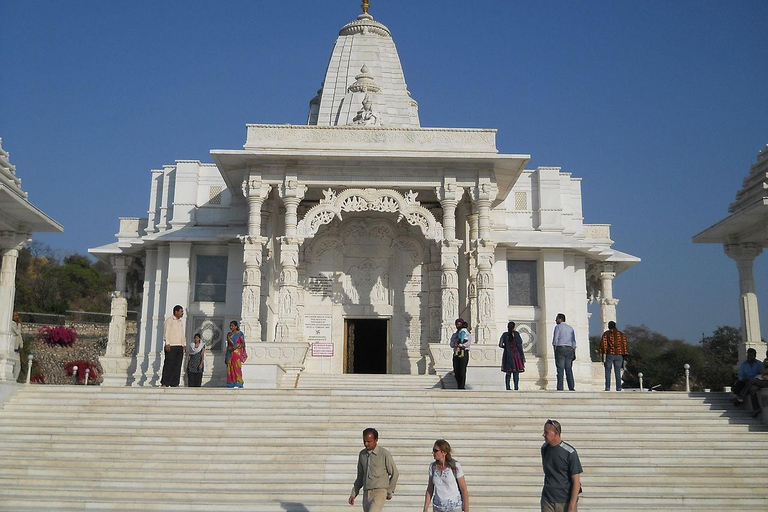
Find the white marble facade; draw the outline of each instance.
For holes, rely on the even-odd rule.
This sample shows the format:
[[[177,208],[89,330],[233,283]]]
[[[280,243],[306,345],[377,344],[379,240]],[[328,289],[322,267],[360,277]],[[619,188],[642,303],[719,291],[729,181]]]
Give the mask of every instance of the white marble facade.
[[[113,316],[116,335],[104,364],[113,384],[151,385],[157,382],[161,362],[162,322],[176,303],[185,306],[188,337],[199,330],[220,360],[223,331],[231,318],[240,320],[250,347],[245,379],[248,386],[292,386],[301,372],[331,374],[370,370],[396,374],[448,373],[451,365],[447,342],[457,316],[469,320],[477,343],[471,354],[470,387],[500,387],[498,338],[510,319],[519,323],[529,361],[523,387],[554,388],[551,337],[556,313],[565,312],[581,344],[575,370],[582,389],[593,387],[593,367],[588,357],[588,301],[599,301],[604,323],[617,317],[611,283],[614,277],[640,260],[613,249],[609,224],[584,225],[581,204],[581,180],[558,168],[524,169],[530,156],[497,152],[494,129],[421,128],[417,102],[410,97],[390,30],[365,12],[340,32],[321,90],[310,102],[308,125],[248,125],[244,149],[212,151],[213,164],[182,160],[151,173],[149,217],[121,219],[117,242],[90,251],[115,265],[120,278],[132,264],[145,275],[137,356],[123,357],[119,313]],[[223,362],[210,363],[207,378],[212,384],[223,380]],[[116,301],[125,293],[123,280],[115,292]]]

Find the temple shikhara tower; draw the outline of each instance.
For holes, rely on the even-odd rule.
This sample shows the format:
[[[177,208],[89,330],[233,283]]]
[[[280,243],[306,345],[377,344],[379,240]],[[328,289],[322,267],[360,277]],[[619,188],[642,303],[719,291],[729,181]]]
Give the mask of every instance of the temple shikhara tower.
[[[496,130],[422,127],[418,103],[409,92],[391,31],[367,12],[367,3],[363,13],[340,29],[320,90],[309,102],[307,125],[248,125],[243,149],[212,149],[213,164],[182,159],[151,172],[148,217],[121,218],[117,241],[90,251],[113,265],[117,277],[108,350],[103,359],[106,385],[156,385],[162,363],[162,323],[176,303],[184,306],[187,338],[199,331],[214,358],[208,360],[204,382],[223,383],[224,336],[230,320],[240,320],[250,352],[243,376],[247,387],[292,387],[308,374],[338,375],[348,373],[435,374],[451,379],[451,352],[448,342],[458,316],[468,321],[474,337],[467,387],[501,388],[499,338],[510,319],[518,323],[528,361],[520,386],[531,389],[554,388],[555,369],[551,339],[556,313],[564,312],[575,330],[579,347],[574,368],[578,389],[604,388],[602,365],[595,370],[589,358],[589,302],[598,302],[603,325],[617,316],[611,281],[640,259],[613,249],[609,224],[585,224],[582,215],[580,179],[556,167],[526,169],[530,155],[500,153],[495,146]],[[139,337],[134,354],[125,354],[126,274],[133,268],[144,275]]]

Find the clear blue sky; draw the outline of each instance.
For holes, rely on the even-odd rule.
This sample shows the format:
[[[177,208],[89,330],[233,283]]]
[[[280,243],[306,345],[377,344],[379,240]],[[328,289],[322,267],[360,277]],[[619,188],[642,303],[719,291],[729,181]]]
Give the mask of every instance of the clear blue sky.
[[[611,223],[615,248],[641,257],[644,261],[615,280],[620,325],[645,324],[661,333],[695,342],[718,325],[739,325],[737,268],[718,245],[693,245],[690,237],[724,217],[758,151],[768,143],[768,0],[624,1],[372,0],[371,13],[393,31],[409,88],[419,105],[422,126],[497,128],[500,152],[532,154],[530,166],[559,166],[582,179],[585,223]],[[209,150],[242,148],[246,123],[306,123],[308,103],[320,85],[339,28],[359,14],[361,0],[273,1],[68,1],[0,0],[0,66],[0,133],[32,202],[65,226],[64,234],[35,236],[46,244],[77,252],[114,241],[119,216],[146,216],[150,171],[184,158],[210,162]],[[768,333],[768,253],[756,259],[755,274],[762,307],[763,337]]]

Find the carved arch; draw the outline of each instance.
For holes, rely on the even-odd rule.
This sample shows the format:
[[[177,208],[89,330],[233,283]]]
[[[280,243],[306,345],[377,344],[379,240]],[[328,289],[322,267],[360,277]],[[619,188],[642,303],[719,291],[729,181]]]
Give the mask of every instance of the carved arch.
[[[342,221],[342,212],[361,212],[368,211],[398,214],[397,223],[404,219],[411,225],[419,227],[426,238],[438,242],[443,239],[443,227],[429,210],[420,205],[416,198],[417,194],[411,191],[404,196],[395,190],[387,189],[347,189],[338,194],[331,189],[323,191],[325,198],[307,212],[297,226],[297,235],[304,239],[314,237],[321,226],[330,223],[336,216]]]

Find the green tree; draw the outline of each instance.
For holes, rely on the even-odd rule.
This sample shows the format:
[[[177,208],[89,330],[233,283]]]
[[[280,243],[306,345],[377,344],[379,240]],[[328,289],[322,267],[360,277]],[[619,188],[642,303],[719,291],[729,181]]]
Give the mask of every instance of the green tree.
[[[684,389],[684,364],[689,364],[692,378],[691,383],[693,389],[703,387],[696,377],[700,375],[705,362],[701,348],[678,339],[671,339],[664,335],[653,331],[648,326],[627,326],[623,331],[629,340],[630,356],[623,379],[626,387],[639,387],[639,373],[643,373],[645,387],[659,386],[659,390],[677,390]]]
[[[720,392],[726,386],[732,385],[735,381],[737,375],[735,369],[738,362],[738,348],[741,341],[741,330],[730,326],[719,326],[713,331],[712,335],[704,337],[701,342],[701,346],[705,359],[705,363],[702,369],[701,379],[705,387]]]
[[[92,263],[88,256],[73,254],[63,257],[55,250],[47,246],[33,243],[30,247],[20,250],[17,266],[15,307],[17,311],[24,311],[63,314],[69,309],[103,312],[109,312],[109,291],[114,287],[114,277],[105,266]]]

